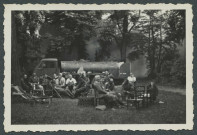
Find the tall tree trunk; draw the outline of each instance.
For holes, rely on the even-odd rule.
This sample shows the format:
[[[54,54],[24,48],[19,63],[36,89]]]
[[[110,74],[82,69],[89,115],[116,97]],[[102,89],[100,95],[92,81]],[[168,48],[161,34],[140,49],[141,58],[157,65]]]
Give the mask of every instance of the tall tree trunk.
[[[158,61],[157,68],[157,72],[160,73],[161,71],[161,57],[162,43],[162,23],[161,21],[160,28],[160,41],[159,52]]]
[[[128,26],[128,15],[126,11],[125,12],[125,13],[123,21],[123,27],[122,38],[122,42],[121,47],[122,45],[121,50],[121,61],[126,62],[126,55],[127,41]]]
[[[12,13],[11,19],[12,17],[11,23],[12,21],[11,25],[12,29],[11,38],[11,83],[15,85],[20,85],[20,81],[21,71],[19,61],[19,54],[17,53],[21,52],[18,50],[20,49],[19,45],[17,41],[16,32],[17,34],[16,30],[17,30],[16,26],[15,13],[13,10],[12,12],[11,15]]]
[[[120,49],[120,60],[123,61],[123,55],[122,46],[122,42],[119,43]]]
[[[121,49],[121,61],[126,62],[126,52],[127,44],[125,40],[126,40],[124,37],[121,45],[122,46]]]
[[[152,66],[151,55],[151,18],[150,16],[149,29],[149,38],[148,51],[148,57],[150,60],[150,66]]]
[[[155,74],[155,39],[154,34],[153,21],[151,21],[152,25],[151,23],[152,27],[151,26],[152,34],[152,45],[151,49],[152,47],[152,51],[151,62],[152,60],[151,73],[154,74]]]

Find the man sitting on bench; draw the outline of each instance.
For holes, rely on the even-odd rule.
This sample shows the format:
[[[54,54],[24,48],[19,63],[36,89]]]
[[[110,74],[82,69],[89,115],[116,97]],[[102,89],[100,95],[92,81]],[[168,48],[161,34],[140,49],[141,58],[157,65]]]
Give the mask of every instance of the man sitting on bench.
[[[96,75],[95,78],[93,85],[93,87],[98,94],[102,94],[103,96],[102,98],[104,99],[105,103],[108,108],[113,108],[115,106],[119,107],[123,105],[124,105],[119,99],[115,92],[107,92],[105,88],[105,87],[101,81],[101,79],[100,75]]]

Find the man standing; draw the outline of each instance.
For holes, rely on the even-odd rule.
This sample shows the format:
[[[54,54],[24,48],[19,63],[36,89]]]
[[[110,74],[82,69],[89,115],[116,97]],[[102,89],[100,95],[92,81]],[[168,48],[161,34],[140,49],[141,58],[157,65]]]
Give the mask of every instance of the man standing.
[[[150,95],[151,100],[153,103],[156,99],[158,95],[158,89],[153,80],[152,82],[151,80],[150,85],[147,86],[147,93],[151,94]]]

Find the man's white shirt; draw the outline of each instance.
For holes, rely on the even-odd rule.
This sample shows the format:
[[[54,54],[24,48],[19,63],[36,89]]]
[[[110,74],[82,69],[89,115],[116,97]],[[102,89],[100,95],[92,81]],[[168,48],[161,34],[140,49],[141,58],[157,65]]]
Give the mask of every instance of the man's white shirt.
[[[75,84],[77,83],[75,79],[73,77],[72,79],[68,78],[66,81],[66,84],[72,83]]]
[[[132,77],[130,76],[127,78],[129,82],[136,82],[136,77]]]

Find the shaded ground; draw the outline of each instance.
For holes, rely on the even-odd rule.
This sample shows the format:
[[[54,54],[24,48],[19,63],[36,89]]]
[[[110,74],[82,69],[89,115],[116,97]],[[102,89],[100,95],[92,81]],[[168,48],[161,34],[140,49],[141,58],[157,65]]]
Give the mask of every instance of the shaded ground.
[[[186,95],[186,90],[183,88],[174,88],[176,87],[172,88],[174,87],[164,86],[158,86],[158,89],[161,91],[167,91],[175,93],[178,93],[182,95]]]
[[[78,100],[76,99],[53,99],[52,106],[47,109],[46,104],[39,104],[39,103],[32,107],[30,104],[24,103],[18,103],[12,104],[11,115],[11,123],[14,124],[155,124],[178,123],[186,123],[186,100],[184,95],[170,92],[166,91],[159,91],[158,101],[153,105],[147,108],[142,108],[138,110],[134,108],[129,108],[129,111],[125,108],[121,109],[100,111],[97,110],[93,107],[83,107],[77,105]],[[157,102],[162,101],[165,103],[161,104]]]

